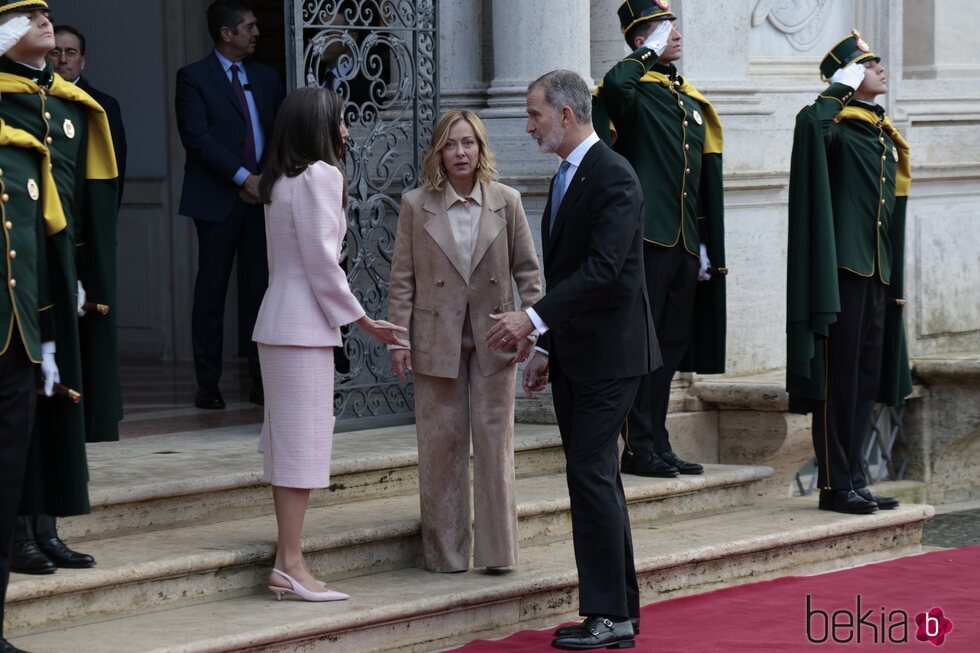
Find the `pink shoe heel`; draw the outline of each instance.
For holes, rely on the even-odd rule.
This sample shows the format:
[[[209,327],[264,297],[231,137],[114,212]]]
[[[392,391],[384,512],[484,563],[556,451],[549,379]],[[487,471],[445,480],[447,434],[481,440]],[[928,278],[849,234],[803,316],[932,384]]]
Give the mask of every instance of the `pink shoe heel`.
[[[288,588],[271,585],[267,586],[275,594],[278,600],[282,600],[285,594],[293,594],[303,600],[313,602],[339,601],[349,599],[349,595],[339,592],[327,589],[322,592],[314,592],[309,590],[300,583],[282,571],[274,568],[273,573],[277,574],[289,582],[290,587]],[[318,581],[322,586],[322,582]]]

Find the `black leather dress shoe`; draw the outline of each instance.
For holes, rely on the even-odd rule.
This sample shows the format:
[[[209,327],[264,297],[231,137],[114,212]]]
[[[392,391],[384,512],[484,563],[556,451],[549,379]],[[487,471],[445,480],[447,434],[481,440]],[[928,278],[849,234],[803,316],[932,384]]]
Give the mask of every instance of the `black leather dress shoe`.
[[[889,510],[897,508],[899,506],[899,502],[896,498],[873,495],[868,488],[861,488],[854,491],[863,499],[876,503],[879,509],[884,510]]]
[[[554,637],[560,638],[575,634],[583,630],[586,619],[581,623],[573,625],[559,627],[554,632]],[[633,628],[634,635],[640,635],[640,621],[639,616],[635,618],[630,618],[630,622]]]
[[[691,475],[698,475],[703,474],[704,470],[702,465],[694,463],[687,462],[679,458],[673,451],[658,454],[661,460],[669,465],[674,467],[678,470],[680,474]]]
[[[621,461],[621,472],[623,473],[649,477],[670,478],[677,477],[680,473],[677,468],[665,462],[657,455],[653,453],[630,455],[628,452],[623,454]]]
[[[197,390],[195,398],[195,407],[205,409],[225,409],[225,402],[218,388],[217,384],[199,384]]]
[[[847,514],[870,514],[876,512],[878,508],[877,504],[863,498],[856,492],[852,490],[824,490],[820,490],[819,509],[839,512]]]
[[[252,389],[249,395],[249,402],[264,406],[264,387],[261,379],[253,379]]]
[[[60,568],[89,568],[95,566],[95,559],[90,555],[73,551],[58,537],[54,537],[46,540],[39,541],[37,545],[41,552],[53,563]]]
[[[635,647],[635,635],[629,619],[618,621],[599,616],[595,616],[587,618],[575,633],[554,639],[551,644],[554,648],[566,650],[589,650],[603,648],[615,649]]]
[[[23,574],[42,575],[53,574],[57,569],[56,565],[41,551],[33,540],[21,540],[13,542],[11,557],[11,571]]]
[[[22,649],[16,647],[5,639],[0,638],[0,653],[29,653]]]

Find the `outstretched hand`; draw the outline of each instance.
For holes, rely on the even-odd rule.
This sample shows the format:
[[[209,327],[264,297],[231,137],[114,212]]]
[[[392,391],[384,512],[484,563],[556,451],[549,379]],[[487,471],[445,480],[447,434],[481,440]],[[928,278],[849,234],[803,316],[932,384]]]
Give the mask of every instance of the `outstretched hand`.
[[[407,333],[407,328],[393,324],[385,320],[374,320],[366,315],[356,322],[363,329],[372,337],[384,344],[408,347],[409,343],[401,339],[398,335],[400,333]]]

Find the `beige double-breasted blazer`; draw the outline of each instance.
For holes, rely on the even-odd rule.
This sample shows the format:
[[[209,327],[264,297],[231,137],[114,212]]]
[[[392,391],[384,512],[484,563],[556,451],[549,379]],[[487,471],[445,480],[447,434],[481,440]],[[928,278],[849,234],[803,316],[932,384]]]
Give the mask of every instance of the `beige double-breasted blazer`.
[[[493,322],[489,314],[516,310],[513,288],[515,282],[522,307],[533,305],[543,295],[540,268],[519,192],[498,182],[481,184],[483,202],[470,271],[462,269],[443,193],[423,187],[404,194],[401,203],[388,297],[388,320],[409,329],[413,369],[420,374],[455,379],[459,370],[463,321],[469,308],[470,324],[480,367],[485,375],[498,373],[512,361],[513,352],[491,352],[485,346],[484,337]]]

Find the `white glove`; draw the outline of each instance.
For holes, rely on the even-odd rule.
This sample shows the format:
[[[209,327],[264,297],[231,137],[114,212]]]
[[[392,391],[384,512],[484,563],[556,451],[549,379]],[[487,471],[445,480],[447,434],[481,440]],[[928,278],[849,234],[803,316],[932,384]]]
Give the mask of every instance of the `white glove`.
[[[707,250],[706,245],[702,243],[700,246],[700,264],[698,274],[698,281],[706,281],[711,279],[711,274],[707,271],[711,264],[707,254]]]
[[[0,55],[3,55],[10,48],[17,44],[22,37],[30,30],[31,20],[26,16],[18,16],[0,26]]]
[[[41,368],[44,381],[44,394],[50,398],[53,394],[53,387],[55,383],[60,383],[60,374],[55,359],[55,353],[56,349],[54,340],[42,343],[42,357]]]
[[[658,57],[663,53],[667,46],[668,41],[673,28],[672,22],[668,20],[662,20],[659,24],[647,38],[644,43],[644,47],[654,51]]]
[[[836,71],[831,79],[831,83],[841,83],[855,90],[860,86],[865,76],[866,70],[863,63],[852,63]]]
[[[77,291],[77,312],[79,317],[85,316],[86,312],[83,307],[86,302],[86,293],[82,283],[79,279],[77,282],[78,293]]]

